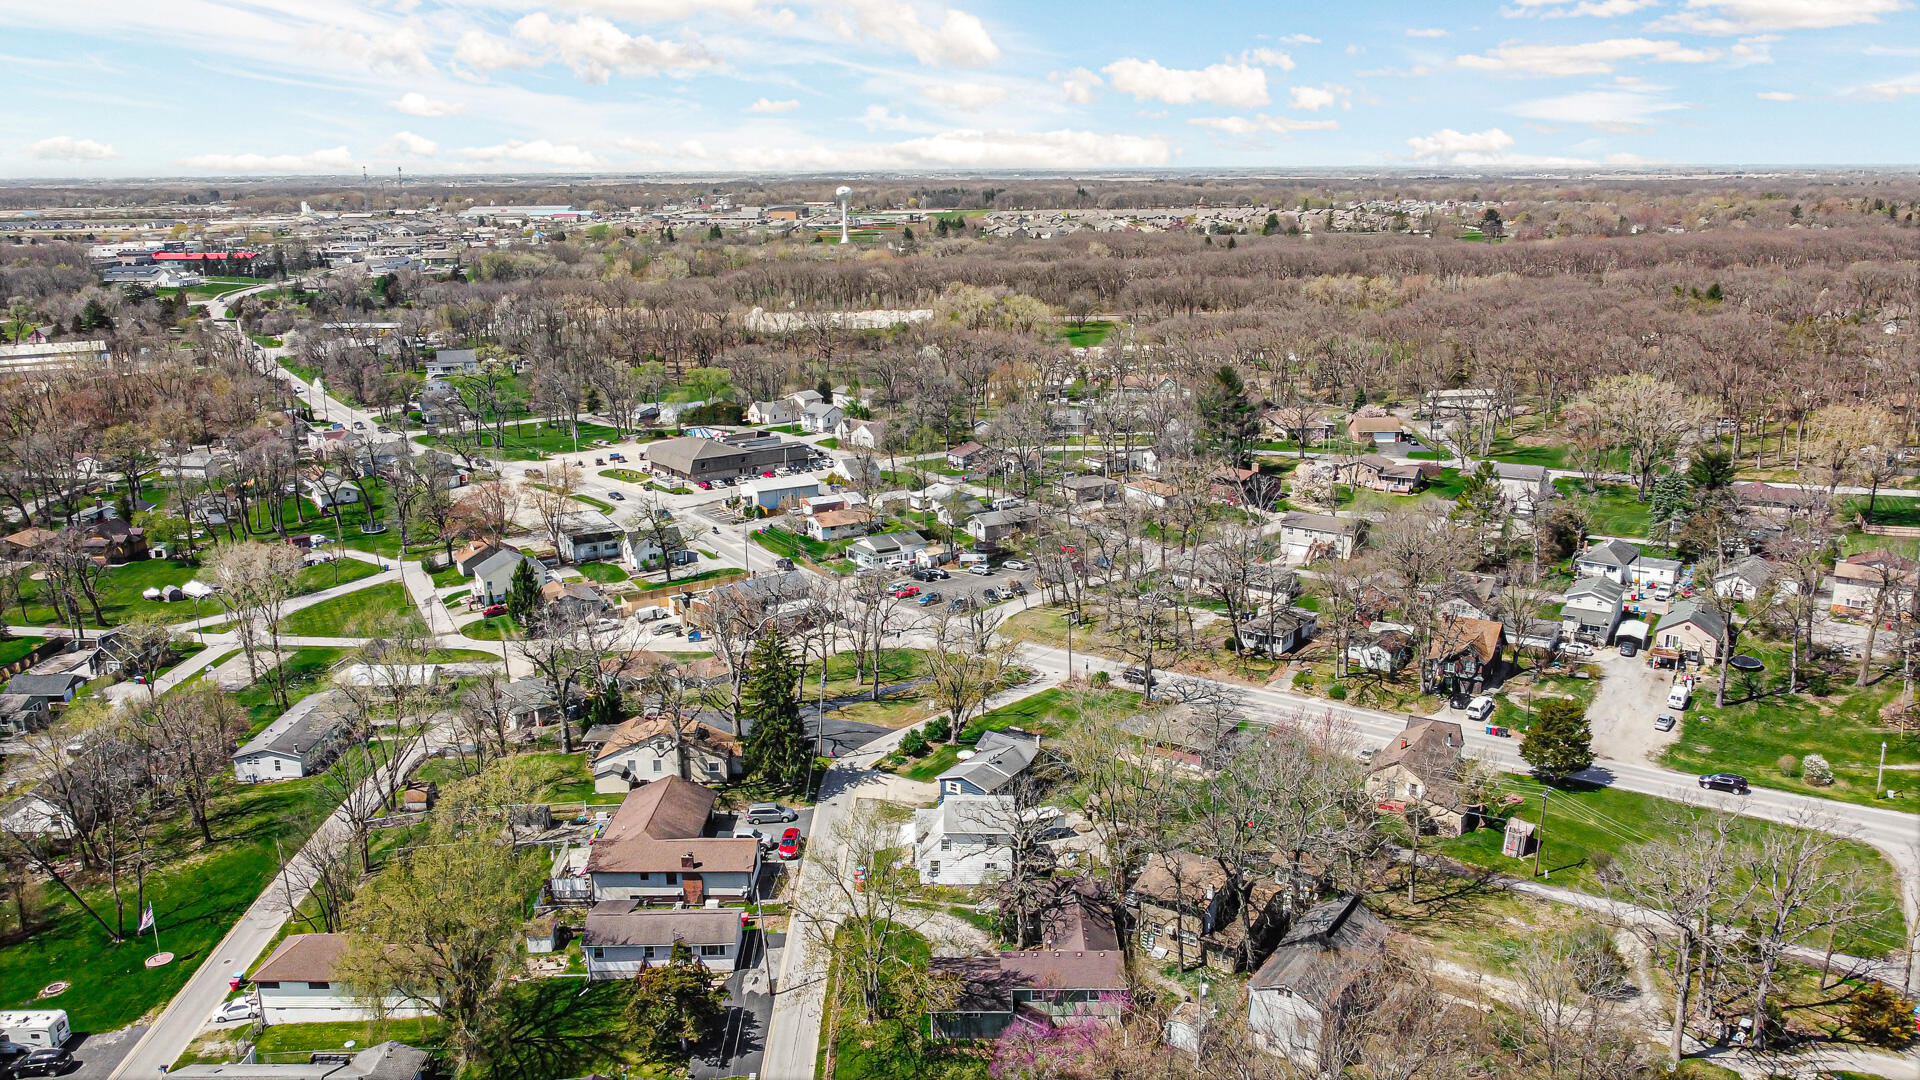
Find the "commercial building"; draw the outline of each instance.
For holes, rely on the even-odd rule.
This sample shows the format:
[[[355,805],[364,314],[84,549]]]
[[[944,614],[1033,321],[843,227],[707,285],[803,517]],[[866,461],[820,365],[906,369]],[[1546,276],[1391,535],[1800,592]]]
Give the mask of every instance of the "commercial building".
[[[784,467],[801,467],[811,461],[817,452],[811,445],[787,440],[769,432],[744,432],[718,438],[681,437],[655,443],[647,448],[646,455],[654,471],[696,482],[718,480],[756,474]]]

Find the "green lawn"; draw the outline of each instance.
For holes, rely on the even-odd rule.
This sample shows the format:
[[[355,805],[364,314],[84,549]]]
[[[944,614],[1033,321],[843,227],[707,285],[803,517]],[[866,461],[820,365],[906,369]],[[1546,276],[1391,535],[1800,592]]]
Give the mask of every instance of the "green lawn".
[[[1555,480],[1554,485],[1564,497],[1584,500],[1591,509],[1591,531],[1598,535],[1638,538],[1646,536],[1650,525],[1649,505],[1637,501],[1635,489],[1630,485],[1598,484],[1590,495],[1581,479],[1568,477]]]
[[[576,493],[569,496],[572,500],[577,501],[603,513],[612,513],[615,508],[610,502],[588,495]]]
[[[838,449],[840,444],[837,438],[829,438],[817,441],[816,445],[822,448],[831,450]]]
[[[1075,347],[1088,347],[1100,345],[1116,327],[1113,322],[1105,320],[1089,320],[1081,326],[1064,326],[1059,331],[1059,337],[1068,344]]]
[[[756,530],[752,533],[755,543],[767,550],[789,558],[803,558],[816,561],[834,557],[851,543],[851,539],[822,542],[780,527],[769,527]]]
[[[419,1047],[439,1046],[439,1022],[431,1017],[406,1019],[391,1019],[384,1023],[365,1022],[276,1024],[265,1027],[256,1043],[260,1061],[306,1063],[313,1052],[338,1052],[352,1048],[361,1049],[391,1039]]]
[[[276,361],[281,367],[302,381],[311,384],[316,377],[320,375],[319,369],[303,364],[286,357],[281,357]],[[329,388],[329,396],[337,392]]]
[[[459,628],[459,633],[468,638],[480,641],[499,641],[504,636],[510,634],[516,637],[524,636],[525,629],[509,616],[501,615],[480,620],[467,624]]]
[[[195,604],[191,601],[160,602],[143,599],[142,592],[149,587],[180,586],[200,574],[200,568],[163,560],[150,559],[111,567],[102,572],[97,583],[101,609],[108,625],[119,625],[141,615],[159,616],[163,621],[185,621],[194,618]],[[334,564],[304,568],[296,579],[295,596],[333,587],[336,575],[346,583],[378,573],[378,569],[364,562],[343,559]],[[54,624],[60,621],[51,608],[40,602],[42,581],[27,580],[21,591],[26,610],[23,616],[17,605],[9,609],[8,618],[20,617],[31,624]],[[202,617],[223,611],[217,600],[205,600],[198,605]],[[91,610],[87,620],[92,623]]]
[[[599,475],[622,482],[636,484],[646,484],[651,478],[650,474],[627,468],[610,468],[599,471]]]
[[[1897,673],[1865,689],[1855,689],[1845,674],[1833,681],[1834,696],[1822,699],[1804,693],[1791,696],[1772,694],[1743,702],[1748,692],[1738,671],[1728,686],[1728,707],[1713,707],[1715,682],[1696,694],[1693,705],[1683,713],[1679,739],[1666,750],[1661,762],[1673,768],[1696,773],[1725,770],[1745,774],[1751,783],[1850,802],[1869,803],[1920,812],[1920,742],[1899,736],[1880,724],[1879,712],[1901,689]],[[1782,756],[1824,755],[1833,767],[1836,782],[1822,789],[1782,774],[1777,765]],[[1748,642],[1740,650],[1760,657],[1767,666],[1764,682],[1770,688],[1776,675],[1784,679],[1788,659],[1783,646]],[[1882,741],[1887,742],[1887,786],[1901,792],[1893,802],[1876,798],[1875,779]]]
[[[1613,788],[1577,785],[1570,788],[1554,787],[1549,794],[1541,864],[1546,882],[1585,892],[1604,894],[1591,856],[1598,851],[1616,857],[1634,845],[1654,839],[1665,830],[1664,816],[1683,807],[1668,800]],[[1895,873],[1881,854],[1864,844],[1849,842],[1845,857],[1869,871],[1873,884],[1866,900],[1868,909],[1880,913],[1872,924],[1839,941],[1841,951],[1878,956],[1896,949],[1903,937]],[[1457,838],[1442,840],[1435,845],[1442,853],[1469,864],[1523,877],[1531,875],[1533,862],[1501,855],[1504,825],[1498,822]],[[1539,823],[1543,785],[1530,777],[1502,774],[1496,780],[1495,812]],[[1745,818],[1739,822],[1739,832],[1750,837],[1781,830],[1787,827]],[[1511,794],[1522,801],[1510,807],[1500,800]]]
[[[8,666],[24,658],[45,640],[40,637],[18,636],[0,640],[0,669]]]
[[[49,884],[40,887],[35,932],[0,949],[0,1008],[58,1007],[67,1010],[75,1032],[98,1032],[120,1028],[161,1006],[176,993],[278,870],[275,842],[288,854],[303,842],[322,808],[315,780],[256,785],[228,785],[217,794],[213,810],[214,846],[201,850],[197,835],[186,821],[170,820],[155,827],[155,846],[162,868],[147,877],[146,890],[155,912],[161,949],[177,954],[174,963],[153,971],[144,967],[143,960],[156,951],[152,932],[117,944],[65,894]],[[110,895],[101,887],[82,890],[96,910],[111,923],[115,920]],[[59,979],[73,982],[73,990],[49,1002],[36,1002],[38,989]],[[125,925],[131,933],[140,914],[128,893]],[[4,914],[8,933],[17,930],[11,903]]]
[[[830,1004],[833,1022],[821,1024],[822,1043],[832,1038],[833,1076],[838,1080],[987,1080],[990,1046],[978,1048],[971,1044],[932,1040],[925,1035],[926,1015],[897,1009],[890,994],[882,993],[880,1022],[867,1026],[858,991],[836,971],[830,975]],[[926,937],[910,931],[893,936],[890,951],[894,966],[924,972],[932,951]]]
[[[616,563],[608,562],[588,562],[578,567],[583,576],[597,583],[615,583],[630,580],[630,575],[627,570]]]
[[[289,615],[281,622],[283,633],[307,636],[361,636],[372,633],[372,628],[387,620],[416,616],[416,610],[403,582],[389,582],[342,595]]]
[[[444,589],[468,583],[470,579],[461,573],[457,566],[450,565],[444,569],[429,575],[436,589]]]
[[[283,344],[282,339],[258,333],[249,333],[250,339],[256,344],[264,348],[280,348]]]
[[[542,419],[504,426],[504,446],[492,446],[490,442],[485,448],[487,456],[500,460],[532,461],[541,460],[551,455],[577,452],[573,433],[564,423],[552,424]],[[595,440],[618,441],[623,437],[615,428],[583,423],[578,428],[578,451],[590,451]],[[449,436],[437,436],[427,440],[429,444],[442,449],[451,449],[471,445],[470,441]]]
[[[294,650],[283,666],[288,683],[288,700],[290,704],[329,686],[331,669],[354,651],[344,647],[307,647]],[[281,712],[270,681],[263,678],[233,693],[234,700],[248,711],[253,721],[249,736],[265,726]],[[209,666],[209,671],[225,660],[224,656],[219,662]],[[261,671],[263,676],[271,669]]]
[[[1072,690],[1054,687],[989,712],[971,721],[961,735],[959,745],[942,745],[922,759],[914,760],[901,770],[901,775],[915,780],[930,781],[957,763],[959,750],[970,748],[986,731],[1018,728],[1048,736],[1058,735],[1065,726],[1079,719],[1088,708],[1121,709],[1139,706],[1141,695],[1130,690]]]
[[[679,589],[687,584],[697,582],[707,582],[719,579],[745,576],[745,571],[732,568],[721,568],[676,576],[671,582],[663,581],[634,581],[637,591],[647,592]]]

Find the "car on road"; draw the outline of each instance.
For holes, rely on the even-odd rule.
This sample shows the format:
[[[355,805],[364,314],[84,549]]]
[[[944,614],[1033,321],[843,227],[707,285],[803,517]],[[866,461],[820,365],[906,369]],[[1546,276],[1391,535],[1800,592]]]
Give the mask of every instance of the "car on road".
[[[938,602],[942,599],[942,594],[937,591],[928,591],[921,596],[917,602],[920,606],[928,606]]]
[[[1662,732],[1670,731],[1675,727],[1677,720],[1672,714],[1659,714],[1654,722],[1655,729]]]
[[[798,858],[801,838],[800,830],[796,827],[788,827],[782,835],[777,850],[778,857],[782,860],[790,860]]]
[[[31,1051],[11,1066],[11,1076],[16,1077],[36,1077],[57,1076],[78,1067],[79,1063],[74,1059],[70,1051],[63,1048],[50,1047]]]
[[[1157,680],[1141,668],[1131,667],[1124,670],[1121,675],[1123,681],[1132,684],[1150,688],[1157,685]]]
[[[1015,559],[1006,561],[1001,565],[1007,569],[1017,571],[1024,571],[1029,569],[1029,564],[1022,560]]]
[[[1729,773],[1704,774],[1698,778],[1699,786],[1704,789],[1724,791],[1745,795],[1751,793],[1747,779],[1741,775]]]
[[[969,573],[984,577],[992,575],[993,570],[985,564],[976,564],[968,568]]]
[[[507,608],[505,604],[494,604],[485,608],[482,613],[483,617],[489,618],[507,615]]]
[[[375,432],[384,434],[391,433],[391,428],[383,424],[376,425]],[[481,464],[485,464],[484,460]]]
[[[893,596],[897,599],[903,599],[917,596],[921,591],[918,586],[911,585],[908,585],[895,589]]]
[[[745,819],[750,824],[757,824],[769,822],[797,822],[797,812],[790,808],[780,804],[768,802],[759,802],[749,805]]]
[[[354,421],[351,427],[355,430],[366,430],[366,425],[364,421]]]
[[[259,1007],[249,998],[238,998],[226,1002],[214,1012],[213,1021],[217,1023],[226,1023],[252,1019],[259,1017]]]
[[[625,495],[621,492],[617,490],[608,490],[605,495],[609,500],[616,501],[625,501]]]

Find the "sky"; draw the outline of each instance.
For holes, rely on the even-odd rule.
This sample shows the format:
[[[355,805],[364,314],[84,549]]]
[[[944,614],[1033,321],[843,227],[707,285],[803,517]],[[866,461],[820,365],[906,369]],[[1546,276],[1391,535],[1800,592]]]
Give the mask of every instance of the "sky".
[[[12,178],[288,174],[626,172],[740,173],[1366,166],[1443,170],[1541,166],[1906,164],[1920,159],[1920,15],[1913,0],[1527,0],[1349,4],[1236,0],[1209,4],[1086,0],[567,0],[0,0],[0,176]]]

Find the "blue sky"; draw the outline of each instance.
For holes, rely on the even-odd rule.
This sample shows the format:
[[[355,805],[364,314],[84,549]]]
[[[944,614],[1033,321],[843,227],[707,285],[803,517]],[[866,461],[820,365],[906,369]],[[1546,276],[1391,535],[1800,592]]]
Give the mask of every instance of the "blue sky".
[[[391,172],[685,171],[689,172],[1376,166],[1428,168],[1651,163],[1758,164],[1913,163],[1920,110],[1920,17],[1911,0],[1509,0],[1505,3],[1229,3],[840,0],[0,0],[0,174],[8,177]]]

